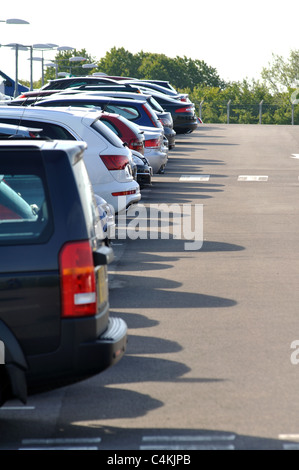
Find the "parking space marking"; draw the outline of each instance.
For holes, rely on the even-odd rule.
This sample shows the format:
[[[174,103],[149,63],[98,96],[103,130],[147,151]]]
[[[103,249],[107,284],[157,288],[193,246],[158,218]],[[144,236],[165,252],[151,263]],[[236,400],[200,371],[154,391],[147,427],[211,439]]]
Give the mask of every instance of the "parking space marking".
[[[210,175],[182,175],[179,179],[180,182],[196,182],[209,181],[210,177]]]
[[[230,435],[202,435],[190,436],[186,435],[182,436],[143,436],[142,441],[148,444],[143,444],[138,448],[141,450],[208,450],[234,450],[235,448],[231,441],[235,440],[236,435],[232,434]]]
[[[17,410],[33,410],[36,408],[33,406],[4,406],[0,408],[0,411],[4,411]]]
[[[287,442],[282,444],[283,449],[286,450],[299,450],[299,439],[299,434],[279,434],[278,438],[281,440],[296,441],[298,441],[298,442]]]
[[[283,444],[283,449],[286,450],[299,450],[299,443],[289,444],[289,443],[287,444]]]
[[[99,450],[99,448],[97,447],[79,447],[81,446],[75,447],[71,447],[58,446],[54,447],[21,447],[17,449],[23,451],[30,450],[28,451],[37,450],[62,450],[67,451],[65,450],[72,451],[79,450],[84,451],[89,450],[87,451],[94,450]]]
[[[279,434],[278,438],[284,440],[292,440],[299,441],[299,434]]]
[[[40,439],[22,439],[22,445],[18,450],[99,450],[98,444],[101,443],[101,438],[48,438],[44,439],[40,438]]]
[[[23,439],[22,442],[23,445],[36,445],[40,444],[47,445],[64,445],[68,444],[72,445],[77,444],[97,444],[101,442],[101,438],[99,437],[97,438],[45,438],[33,439],[35,438],[29,439]]]
[[[266,181],[268,180],[268,176],[264,175],[239,175],[238,177],[238,181]]]
[[[292,153],[291,158],[299,159],[299,154],[293,154]]]

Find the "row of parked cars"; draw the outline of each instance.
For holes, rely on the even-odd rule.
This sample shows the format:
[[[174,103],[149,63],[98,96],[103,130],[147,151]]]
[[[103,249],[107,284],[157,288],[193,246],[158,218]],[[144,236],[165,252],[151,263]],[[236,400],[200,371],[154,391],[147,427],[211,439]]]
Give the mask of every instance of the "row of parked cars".
[[[109,315],[108,266],[113,259],[109,228],[115,224],[115,215],[141,200],[143,188],[152,184],[152,175],[164,172],[178,133],[190,133],[199,125],[195,110],[187,95],[177,93],[168,82],[148,82],[121,77],[99,76],[63,78],[51,81],[41,89],[26,93],[0,106],[0,365],[0,406],[12,397],[26,402],[28,391],[50,389],[99,373],[119,361],[125,352],[127,341],[127,326],[122,319]]]

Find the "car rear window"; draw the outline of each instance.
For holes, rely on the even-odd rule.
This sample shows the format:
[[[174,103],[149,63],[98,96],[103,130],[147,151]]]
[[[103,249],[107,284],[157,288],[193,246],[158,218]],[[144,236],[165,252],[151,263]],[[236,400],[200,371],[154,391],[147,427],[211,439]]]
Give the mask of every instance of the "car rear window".
[[[123,144],[119,137],[108,127],[98,119],[91,124],[91,128],[93,129],[103,137],[110,142],[110,144],[114,146],[114,147],[123,148]]]
[[[120,138],[122,137],[121,134],[114,124],[110,121],[104,118],[102,118],[101,121],[104,122],[107,127],[112,131]]]
[[[110,103],[105,107],[105,111],[119,114],[126,118],[126,119],[134,121],[140,117],[140,113],[138,111],[135,107],[131,106],[113,105]]]
[[[0,181],[0,245],[13,245],[33,243],[44,243],[50,236],[52,232],[52,220],[50,207],[48,202],[46,181],[42,165],[40,159],[29,162],[27,158],[14,157],[14,152],[7,152],[5,157],[2,150],[0,153],[0,166],[1,170]]]
[[[62,140],[77,140],[66,128],[56,124],[39,120],[24,119],[16,118],[1,117],[1,122],[7,124],[20,125],[32,128],[32,129],[36,128],[40,129],[39,133],[40,137],[45,139]]]

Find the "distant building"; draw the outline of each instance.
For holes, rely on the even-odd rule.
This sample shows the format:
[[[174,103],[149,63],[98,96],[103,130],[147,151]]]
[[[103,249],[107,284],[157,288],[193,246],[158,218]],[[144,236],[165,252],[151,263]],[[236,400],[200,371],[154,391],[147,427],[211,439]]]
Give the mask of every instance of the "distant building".
[[[0,70],[0,93],[1,93],[8,96],[14,97],[15,89],[15,80],[14,80],[10,77]],[[29,88],[25,86],[18,83],[18,94],[20,94],[24,92],[29,91]]]

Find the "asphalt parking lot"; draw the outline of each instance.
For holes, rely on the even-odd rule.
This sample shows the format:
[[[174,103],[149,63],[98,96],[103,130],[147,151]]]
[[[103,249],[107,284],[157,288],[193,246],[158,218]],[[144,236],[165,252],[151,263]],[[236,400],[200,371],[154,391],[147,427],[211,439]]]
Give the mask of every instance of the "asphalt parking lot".
[[[30,397],[27,407],[12,408],[18,404],[10,402],[0,413],[1,448],[88,447],[99,449],[175,449],[179,450],[222,449],[299,449],[298,405],[297,392],[298,387],[297,340],[299,345],[297,280],[299,271],[298,243],[299,137],[295,126],[223,125],[202,125],[192,134],[178,137],[176,147],[171,153],[165,174],[155,176],[152,187],[144,191],[141,202],[145,211],[137,223],[133,215],[127,221],[135,230],[135,238],[114,239],[115,258],[109,273],[111,314],[124,318],[129,328],[129,341],[126,355],[116,366],[94,378],[53,392]],[[144,220],[154,204],[163,204],[183,213],[184,208],[203,207],[202,243],[198,250],[185,250],[185,237],[151,238]]]

